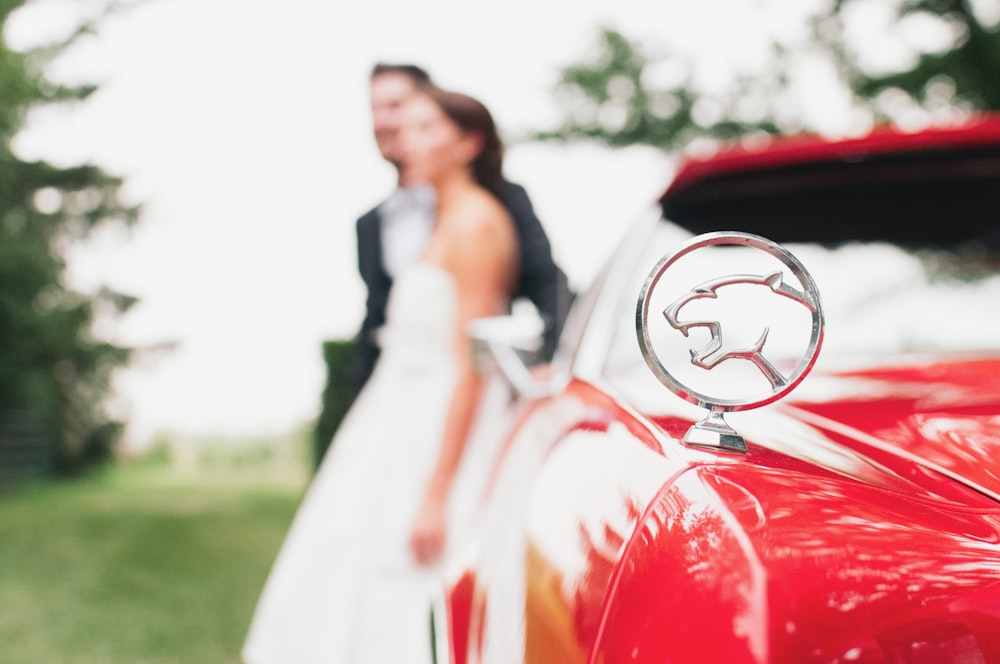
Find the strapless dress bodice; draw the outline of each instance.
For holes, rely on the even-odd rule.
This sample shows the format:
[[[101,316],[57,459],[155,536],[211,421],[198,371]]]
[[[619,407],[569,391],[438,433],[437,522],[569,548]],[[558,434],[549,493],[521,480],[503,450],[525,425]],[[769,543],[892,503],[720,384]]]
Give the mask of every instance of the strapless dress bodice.
[[[382,348],[380,362],[389,359],[413,366],[439,361],[454,354],[456,299],[454,279],[447,270],[431,263],[418,262],[404,271],[395,279],[387,301],[386,323],[379,334],[379,342]]]

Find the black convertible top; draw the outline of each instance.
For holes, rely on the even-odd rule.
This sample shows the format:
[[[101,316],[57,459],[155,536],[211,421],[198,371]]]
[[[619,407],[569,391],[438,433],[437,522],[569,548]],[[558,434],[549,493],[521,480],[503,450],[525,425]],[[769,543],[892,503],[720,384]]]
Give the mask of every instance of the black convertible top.
[[[976,241],[1000,250],[1000,114],[978,116],[961,125],[910,132],[882,127],[861,138],[830,140],[815,136],[783,137],[757,148],[733,146],[706,158],[685,160],[660,200],[666,218],[696,234],[713,230],[738,230],[760,234],[779,242],[814,242],[833,244],[855,241],[885,240],[908,246],[950,246]]]

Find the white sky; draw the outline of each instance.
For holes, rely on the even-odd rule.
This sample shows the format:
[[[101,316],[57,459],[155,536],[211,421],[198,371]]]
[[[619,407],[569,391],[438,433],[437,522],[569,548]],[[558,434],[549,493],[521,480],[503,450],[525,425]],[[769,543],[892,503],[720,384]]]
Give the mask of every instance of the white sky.
[[[377,156],[368,126],[367,73],[375,60],[412,61],[427,67],[439,83],[483,99],[506,134],[549,125],[556,117],[550,92],[560,66],[592,53],[599,24],[612,24],[654,51],[659,45],[699,54],[700,73],[710,81],[762,61],[767,32],[796,24],[792,13],[756,14],[750,0],[514,0],[491,4],[456,0],[337,2],[313,0],[149,0],[144,6],[108,21],[96,38],[85,41],[57,63],[58,76],[102,81],[101,91],[74,111],[38,116],[16,144],[21,156],[66,161],[92,160],[128,180],[127,192],[147,207],[134,232],[108,231],[71,257],[71,280],[82,290],[103,284],[139,296],[143,302],[113,329],[116,340],[132,345],[178,341],[177,351],[122,374],[119,406],[127,408],[132,445],[147,444],[156,432],[239,435],[282,432],[316,416],[325,376],[321,355],[321,340],[352,336],[362,317],[364,289],[356,273],[354,220],[389,192],[393,173]],[[670,177],[669,160],[651,151],[612,152],[589,146],[524,145],[509,149],[506,175],[526,186],[551,237],[556,257],[576,287],[587,285],[624,230],[654,199]],[[11,18],[6,37],[15,46],[33,44],[63,27],[81,0],[35,0]]]

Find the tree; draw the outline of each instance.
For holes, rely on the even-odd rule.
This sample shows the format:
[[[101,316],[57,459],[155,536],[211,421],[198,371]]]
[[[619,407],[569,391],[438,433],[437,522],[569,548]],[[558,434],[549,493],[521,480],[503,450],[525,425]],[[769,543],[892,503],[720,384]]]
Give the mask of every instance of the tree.
[[[825,62],[838,93],[850,100],[851,118],[844,118],[843,131],[880,121],[925,122],[954,118],[975,110],[1000,109],[1000,11],[987,12],[985,4],[964,0],[827,0],[802,26],[807,39],[772,39],[769,62],[756,73],[735,73],[727,90],[708,89],[693,78],[691,57],[662,47],[657,57],[650,56],[647,48],[609,27],[601,29],[597,52],[592,59],[563,67],[554,95],[563,112],[560,127],[533,133],[535,140],[591,140],[614,147],[650,145],[670,152],[700,139],[717,140],[761,134],[820,130],[796,95],[801,78],[809,75],[801,66],[803,62]],[[870,44],[857,37],[859,23],[870,22],[877,9],[887,16],[877,42],[894,46],[895,59],[886,63],[872,59]],[[760,0],[762,6],[782,0]]]
[[[1000,5],[996,2],[973,2],[969,0],[898,0],[876,3],[871,0],[833,0],[828,10],[817,15],[813,23],[816,40],[826,48],[842,73],[842,78],[861,106],[870,110],[876,119],[901,122],[904,115],[921,111],[949,115],[959,112],[1000,109]],[[896,46],[898,62],[881,65],[870,62],[866,56],[864,44],[855,43],[848,37],[861,7],[886,3],[893,17],[884,28],[882,37]],[[929,36],[921,40],[914,37],[918,30]]]
[[[109,417],[104,408],[114,370],[128,363],[132,350],[101,339],[93,332],[96,319],[124,313],[136,299],[107,289],[89,294],[74,291],[64,280],[66,248],[86,238],[96,227],[110,223],[133,224],[139,217],[139,207],[124,203],[120,194],[123,181],[92,164],[57,166],[45,161],[20,159],[11,145],[32,111],[42,107],[82,102],[97,89],[92,84],[64,85],[49,79],[45,71],[52,61],[77,39],[94,31],[97,20],[120,6],[107,4],[99,17],[84,21],[62,41],[18,53],[0,41],[0,418],[22,417],[44,422],[52,442],[59,470],[71,473],[108,458],[123,426]],[[0,0],[0,30],[14,13],[26,0]]]
[[[683,55],[667,51],[654,61],[641,46],[612,28],[601,28],[597,54],[591,61],[570,65],[561,70],[555,93],[557,104],[563,108],[562,125],[554,130],[536,132],[532,137],[537,140],[591,140],[614,147],[648,145],[669,151],[687,144],[699,137],[725,139],[760,131],[775,133],[781,128],[767,115],[756,118],[744,115],[736,107],[750,85],[748,80],[737,80],[738,88],[725,97],[700,90],[693,84],[688,59]]]

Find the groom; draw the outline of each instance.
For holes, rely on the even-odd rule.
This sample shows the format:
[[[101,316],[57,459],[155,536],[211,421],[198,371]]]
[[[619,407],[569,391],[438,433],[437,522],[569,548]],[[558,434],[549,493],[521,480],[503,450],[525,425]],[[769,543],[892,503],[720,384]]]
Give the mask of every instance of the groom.
[[[388,293],[394,277],[418,257],[431,233],[435,213],[433,195],[429,188],[410,183],[401,167],[398,140],[401,107],[418,86],[431,83],[427,71],[412,64],[381,64],[375,64],[370,77],[371,106],[375,141],[382,157],[397,169],[398,187],[388,199],[357,220],[358,268],[367,289],[366,313],[357,339],[354,372],[354,387],[356,395],[369,378],[379,357],[377,334],[384,322]],[[545,347],[547,358],[551,355],[572,297],[565,275],[552,259],[550,243],[523,187],[506,181],[502,202],[515,221],[519,242],[520,271],[514,298],[527,297],[536,307],[546,324]]]

